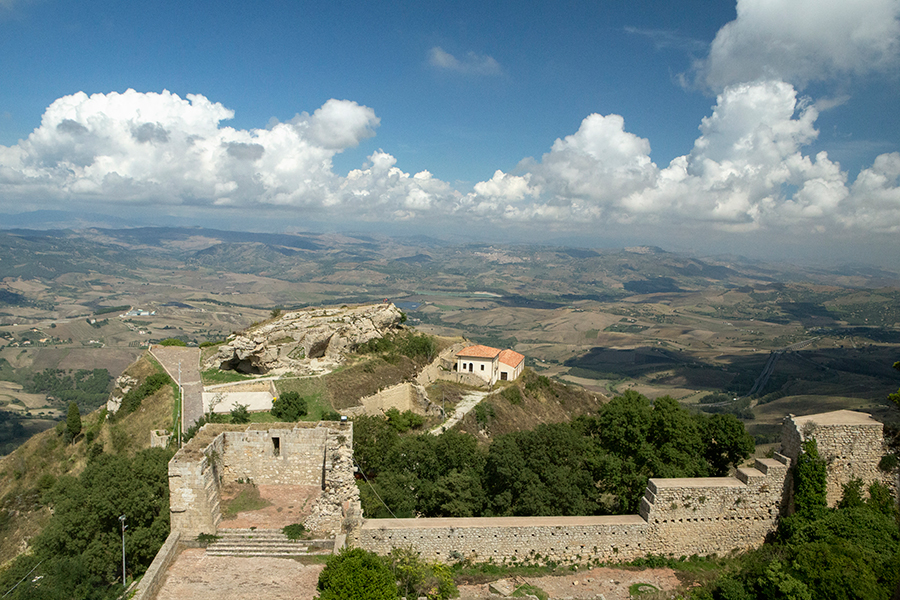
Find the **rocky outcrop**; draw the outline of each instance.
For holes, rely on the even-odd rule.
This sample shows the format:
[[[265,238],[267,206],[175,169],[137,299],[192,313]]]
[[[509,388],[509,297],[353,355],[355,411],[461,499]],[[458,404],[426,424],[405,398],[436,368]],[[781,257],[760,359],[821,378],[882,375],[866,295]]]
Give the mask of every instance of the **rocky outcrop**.
[[[287,313],[272,321],[243,333],[231,336],[215,355],[205,363],[204,368],[216,368],[254,374],[289,371],[304,373],[312,370],[317,361],[338,362],[349,352],[369,340],[382,337],[397,327],[401,322],[402,314],[392,303],[351,307],[310,308]]]
[[[107,401],[107,409],[108,413],[113,414],[117,412],[121,406],[121,403],[126,393],[132,389],[138,384],[138,380],[126,374],[122,374],[116,379],[113,391]]]

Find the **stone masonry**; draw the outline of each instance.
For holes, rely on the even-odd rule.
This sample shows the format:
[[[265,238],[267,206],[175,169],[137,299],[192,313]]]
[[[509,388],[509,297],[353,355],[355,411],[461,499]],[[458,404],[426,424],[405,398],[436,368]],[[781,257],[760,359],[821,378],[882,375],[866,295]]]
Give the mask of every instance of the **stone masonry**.
[[[352,423],[305,423],[240,426],[208,425],[169,462],[171,527],[187,540],[201,533],[215,533],[221,518],[218,493],[222,482],[242,479],[264,484],[322,485],[323,492],[305,524],[320,536],[346,533],[348,543],[385,555],[396,547],[412,547],[428,560],[518,561],[540,559],[579,564],[592,560],[625,561],[652,554],[674,555],[720,554],[757,547],[776,526],[778,517],[788,509],[789,471],[804,438],[815,437],[821,454],[829,461],[829,502],[840,496],[840,486],[856,476],[867,482],[891,479],[877,468],[885,450],[881,424],[860,412],[840,411],[785,419],[782,452],[771,459],[757,459],[753,467],[738,468],[733,477],[650,479],[638,515],[579,517],[392,519],[361,519],[353,468]]]
[[[341,531],[344,515],[354,511],[359,503],[358,490],[354,481],[352,455],[352,423],[324,422],[317,423],[289,423],[244,425],[240,426],[208,424],[174,456],[169,465],[171,528],[187,539],[202,533],[215,533],[222,518],[218,500],[222,483],[241,480],[270,485],[320,485],[323,490],[306,522],[307,528],[317,534],[333,536]]]
[[[840,410],[831,412],[797,417],[790,415],[785,418],[782,430],[782,446],[784,454],[796,461],[803,442],[811,438],[815,439],[820,456],[828,463],[827,501],[829,506],[836,506],[842,495],[842,486],[854,479],[861,479],[866,487],[875,481],[887,485],[896,493],[896,479],[881,471],[878,466],[881,459],[888,452],[883,435],[883,425],[867,414],[848,410]]]
[[[651,479],[641,505],[641,515],[582,517],[532,517],[409,519],[373,519],[365,521],[359,533],[358,546],[383,555],[395,547],[412,547],[427,560],[453,561],[465,558],[478,562],[532,559],[536,555],[559,562],[576,563],[597,559],[603,561],[627,561],[653,553],[681,555],[719,553],[758,546],[774,527],[779,511],[789,460],[780,456],[780,460],[758,459],[755,468],[741,468],[735,477],[680,479]]]

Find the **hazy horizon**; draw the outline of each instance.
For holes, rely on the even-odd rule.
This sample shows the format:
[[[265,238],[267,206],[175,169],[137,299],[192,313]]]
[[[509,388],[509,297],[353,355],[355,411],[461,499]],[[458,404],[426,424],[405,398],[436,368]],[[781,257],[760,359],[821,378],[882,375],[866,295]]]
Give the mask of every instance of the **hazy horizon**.
[[[0,75],[0,215],[48,209],[135,219],[139,222],[280,231],[303,229],[434,235],[484,241],[555,243],[556,239],[596,247],[649,245],[704,254],[741,254],[767,260],[892,263],[900,251],[900,120],[895,109],[900,94],[900,3],[890,0],[709,3],[648,0],[622,6],[580,3],[527,7],[512,3],[454,3],[351,6],[285,2],[264,5],[159,2],[150,10],[109,2],[2,0],[0,4],[0,43],[7,66]]]

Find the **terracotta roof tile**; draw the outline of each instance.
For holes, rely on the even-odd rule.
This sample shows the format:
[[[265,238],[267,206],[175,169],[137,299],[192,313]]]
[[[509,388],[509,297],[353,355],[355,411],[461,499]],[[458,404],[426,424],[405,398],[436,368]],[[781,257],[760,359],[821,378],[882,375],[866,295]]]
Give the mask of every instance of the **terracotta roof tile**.
[[[509,349],[505,349],[499,353],[499,361],[503,363],[512,367],[516,367],[525,359],[524,355]]]
[[[495,358],[502,352],[498,349],[481,345],[474,345],[465,348],[456,354],[461,357],[484,358]]]

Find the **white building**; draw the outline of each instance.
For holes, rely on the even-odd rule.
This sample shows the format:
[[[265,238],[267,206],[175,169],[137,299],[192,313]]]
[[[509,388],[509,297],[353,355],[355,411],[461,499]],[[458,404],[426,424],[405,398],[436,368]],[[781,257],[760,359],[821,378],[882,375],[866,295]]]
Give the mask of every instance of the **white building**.
[[[456,354],[457,362],[456,367],[458,372],[476,375],[491,386],[499,380],[515,380],[521,373],[524,366],[524,356],[510,349],[501,350],[483,345],[474,345],[465,348]]]

